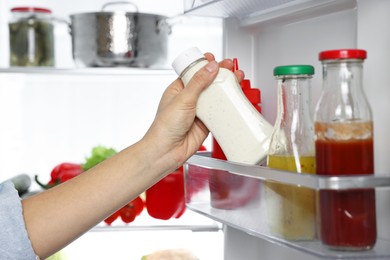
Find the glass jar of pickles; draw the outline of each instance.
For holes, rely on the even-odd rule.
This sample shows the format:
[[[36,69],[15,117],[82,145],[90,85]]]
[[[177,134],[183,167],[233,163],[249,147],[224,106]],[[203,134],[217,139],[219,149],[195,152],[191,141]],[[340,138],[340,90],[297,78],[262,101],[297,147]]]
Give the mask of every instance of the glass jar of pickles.
[[[274,75],[277,81],[278,94],[277,109],[278,112],[271,139],[267,160],[267,167],[298,173],[315,174],[315,168],[314,130],[310,112],[310,80],[314,72],[314,67],[310,65],[292,65],[288,66],[279,66],[274,69]],[[265,181],[265,199],[267,207],[267,222],[271,234],[289,240],[310,240],[315,239],[316,233],[316,191],[308,188],[268,181]]]
[[[45,66],[50,67],[54,66],[55,61],[54,56],[54,48],[53,25],[51,17],[51,10],[45,8],[31,7],[16,7],[11,9],[12,14],[12,18],[9,24],[10,52],[10,66]]]

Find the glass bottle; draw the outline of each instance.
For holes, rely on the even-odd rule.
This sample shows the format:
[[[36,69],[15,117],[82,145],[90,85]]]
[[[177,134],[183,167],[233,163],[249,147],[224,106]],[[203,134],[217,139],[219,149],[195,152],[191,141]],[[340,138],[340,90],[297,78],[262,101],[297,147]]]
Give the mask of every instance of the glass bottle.
[[[11,9],[13,16],[9,24],[10,50],[10,66],[45,66],[50,67],[54,66],[54,33],[53,29],[54,27],[51,18],[51,10],[45,8],[31,7],[16,7]]]
[[[314,72],[314,67],[309,65],[292,65],[288,66],[279,66],[274,69],[274,75],[277,80],[278,95],[277,106],[277,116],[272,135],[267,160],[267,167],[299,173],[314,174],[315,170],[314,132],[310,107],[310,93],[311,79]],[[265,181],[265,199],[267,207],[267,222],[271,234],[289,240],[311,240],[315,238],[316,232],[316,223],[315,219],[316,211],[316,194],[315,190],[297,186]]]
[[[334,176],[364,174],[374,174],[373,122],[371,109],[363,89],[363,63],[367,55],[365,50],[355,49],[325,50],[318,55],[323,67],[323,89],[316,108],[314,123],[315,123],[316,169],[318,175]],[[327,246],[334,249],[353,250],[363,250],[372,248],[376,241],[375,189],[357,189],[355,190],[320,190],[321,232],[321,241]]]

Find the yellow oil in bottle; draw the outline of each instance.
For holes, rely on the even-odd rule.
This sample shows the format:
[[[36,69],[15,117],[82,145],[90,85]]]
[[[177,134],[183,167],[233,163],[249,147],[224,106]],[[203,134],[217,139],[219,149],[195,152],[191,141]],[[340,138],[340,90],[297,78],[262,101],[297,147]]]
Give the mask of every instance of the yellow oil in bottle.
[[[289,185],[267,181],[265,184],[265,191],[267,207],[268,221],[271,234],[289,240],[311,240],[315,238],[316,234],[316,191],[311,189],[294,185]],[[293,172],[315,174],[315,156],[300,157],[296,158],[292,156],[268,155],[268,167]]]

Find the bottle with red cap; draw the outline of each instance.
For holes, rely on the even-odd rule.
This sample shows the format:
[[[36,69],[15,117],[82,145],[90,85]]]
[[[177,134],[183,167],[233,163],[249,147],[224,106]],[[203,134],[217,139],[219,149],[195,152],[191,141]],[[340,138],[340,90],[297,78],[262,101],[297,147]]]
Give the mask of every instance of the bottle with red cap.
[[[9,24],[10,52],[10,66],[47,66],[51,67],[54,66],[54,37],[53,28],[54,28],[51,16],[51,10],[45,8],[35,7],[16,7],[11,9],[12,15],[12,19]]]
[[[374,174],[374,159],[373,124],[371,108],[363,89],[363,64],[367,54],[365,50],[357,49],[326,50],[319,54],[319,59],[322,63],[323,69],[323,89],[317,105],[314,120],[315,125],[316,167],[316,173],[320,175],[333,176],[350,176],[362,174]],[[354,189],[352,190],[320,190],[320,203],[321,237],[322,243],[333,249],[352,250],[364,250],[371,249],[375,244],[377,235],[376,224],[375,189]]]

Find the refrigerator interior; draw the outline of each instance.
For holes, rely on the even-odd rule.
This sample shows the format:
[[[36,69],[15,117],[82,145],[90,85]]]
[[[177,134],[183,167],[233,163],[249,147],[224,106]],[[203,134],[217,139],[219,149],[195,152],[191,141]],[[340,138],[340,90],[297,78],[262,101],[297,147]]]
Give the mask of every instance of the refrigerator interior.
[[[82,161],[89,154],[92,147],[98,145],[110,146],[119,150],[139,140],[147,130],[153,119],[161,96],[166,87],[178,77],[171,68],[171,62],[178,53],[187,48],[198,45],[201,50],[213,52],[218,60],[222,58],[222,20],[218,18],[205,18],[194,16],[176,16],[183,12],[183,1],[173,0],[169,3],[159,4],[149,1],[134,2],[139,6],[139,11],[172,16],[174,23],[169,40],[168,57],[164,66],[152,69],[130,68],[81,68],[76,66],[72,59],[71,36],[66,25],[55,26],[55,68],[37,68],[9,67],[8,22],[11,8],[17,6],[34,6],[50,8],[56,16],[67,19],[69,14],[81,12],[98,11],[106,1],[83,1],[80,5],[74,1],[65,5],[60,2],[42,1],[1,1],[0,32],[1,43],[0,48],[0,104],[1,108],[0,115],[3,126],[0,130],[1,147],[0,152],[3,158],[0,165],[1,179],[6,179],[20,173],[37,174],[48,173],[56,163],[63,161]]]
[[[194,1],[193,8],[186,13],[224,18],[224,57],[238,57],[240,67],[251,81],[253,86],[260,88],[262,95],[262,113],[271,122],[275,122],[277,92],[275,79],[272,74],[274,66],[297,64],[309,64],[314,66],[316,71],[312,81],[312,108],[313,112],[322,87],[322,67],[318,57],[319,52],[324,50],[348,48],[359,48],[367,50],[368,56],[364,64],[364,89],[371,105],[374,117],[375,155],[375,176],[389,176],[390,162],[388,158],[390,140],[388,133],[390,129],[387,112],[390,108],[390,104],[387,100],[390,95],[386,77],[389,66],[390,49],[387,47],[390,40],[390,33],[386,26],[390,23],[388,13],[390,2],[385,0],[374,1],[364,0],[316,1],[296,1],[292,0],[276,1],[259,1],[251,0],[239,3],[231,0],[224,1]],[[225,260],[244,259],[256,259],[260,256],[264,259],[280,259],[288,257],[292,259],[300,259],[333,258],[319,254],[308,254],[285,244],[266,239],[261,235],[255,235],[256,231],[248,227],[244,229],[246,218],[230,222],[229,216],[219,217],[211,207],[210,211],[197,208],[199,201],[194,201],[193,207],[198,211],[215,219],[228,220],[224,227],[225,243]],[[390,216],[389,203],[390,199],[389,186],[377,190],[378,237],[386,241],[390,241],[388,220]],[[248,219],[255,221],[256,216],[261,223],[261,217],[255,214]],[[386,248],[382,248],[387,258],[390,251]],[[237,212],[232,212],[232,216],[241,215]],[[375,257],[362,255],[363,259]],[[233,172],[239,171],[232,166]],[[376,255],[381,259],[381,252]]]
[[[3,122],[1,130],[0,165],[1,178],[5,179],[21,172],[46,175],[57,162],[82,160],[94,145],[101,144],[121,149],[142,137],[153,118],[159,99],[165,87],[176,77],[168,66],[179,50],[195,45],[206,51],[212,51],[219,60],[223,57],[238,58],[239,64],[254,87],[260,88],[262,95],[262,110],[265,117],[273,124],[276,114],[276,82],[272,75],[273,68],[278,65],[297,64],[312,64],[316,71],[312,84],[312,109],[318,99],[321,88],[322,74],[318,54],[321,50],[343,48],[362,48],[367,50],[369,56],[364,65],[364,86],[374,114],[375,144],[375,175],[389,176],[390,162],[387,158],[390,143],[388,114],[390,90],[387,86],[386,76],[389,65],[390,51],[387,47],[390,41],[390,33],[387,28],[390,18],[387,13],[390,8],[390,2],[385,0],[322,0],[236,1],[232,0],[206,1],[197,0],[189,1],[176,0],[169,4],[156,5],[156,1],[139,1],[140,8],[145,3],[145,11],[165,12],[168,16],[174,16],[186,8],[186,17],[179,18],[173,29],[166,69],[160,70],[95,69],[91,70],[73,68],[70,41],[66,27],[60,25],[56,32],[63,45],[56,54],[58,70],[35,73],[23,70],[12,71],[8,66],[7,40],[1,40],[6,45],[0,46],[1,61],[0,88],[0,118]],[[223,231],[203,233],[204,237],[198,237],[198,233],[191,233],[188,238],[178,241],[179,246],[185,239],[198,248],[200,241],[209,244],[209,238],[216,237],[214,250],[198,251],[201,259],[223,259],[227,260],[246,259],[281,259],[287,256],[292,259],[313,259],[314,256],[273,241],[269,242],[241,229],[227,224]],[[99,245],[98,255],[103,256],[104,244],[111,247],[104,252],[115,251],[115,246],[124,249],[134,247],[143,248],[150,231],[101,232],[95,230],[68,247],[73,252],[80,249]],[[388,220],[390,195],[388,187],[385,192],[378,192],[377,214],[381,215],[378,231],[381,238],[390,240]],[[84,1],[80,6],[68,5],[64,7],[50,1],[33,2],[52,7],[56,14],[65,16],[70,13],[88,10],[96,11],[104,1]],[[22,1],[1,1],[0,7],[2,11],[0,33],[1,39],[7,39],[7,22],[10,7],[26,3]],[[155,230],[153,237],[160,231],[163,237],[151,243],[158,248],[167,231]],[[170,230],[173,238],[182,237],[181,230]],[[201,216],[188,210],[188,218],[195,219]],[[105,242],[112,241],[111,237],[118,237],[118,243]],[[133,243],[122,243],[140,237]],[[203,223],[209,223],[210,219],[205,218]],[[214,228],[215,222],[209,224]]]
[[[120,150],[138,141],[145,133],[152,122],[161,96],[165,88],[178,77],[171,68],[171,62],[178,53],[187,48],[197,45],[201,50],[214,53],[217,59],[222,59],[222,19],[191,16],[180,16],[183,12],[183,0],[174,0],[162,2],[150,1],[131,1],[138,6],[139,12],[166,15],[172,24],[172,30],[168,40],[168,57],[165,64],[160,68],[147,69],[135,68],[82,68],[75,65],[72,56],[71,36],[67,23],[55,23],[55,68],[26,68],[9,66],[9,47],[8,22],[11,17],[10,9],[17,6],[28,6],[45,7],[51,9],[54,16],[69,21],[69,15],[75,13],[100,11],[103,4],[111,1],[45,1],[0,1],[0,115],[2,126],[0,130],[0,182],[24,172],[33,178],[36,174],[43,183],[48,182],[52,168],[62,162],[82,163],[94,146],[101,145]],[[165,249],[186,248],[201,259],[223,259],[223,235],[220,224],[203,216],[187,210],[181,218],[165,221],[151,218],[145,210],[129,226],[118,220],[109,228],[104,222],[71,244],[61,252],[61,259],[137,259],[156,250]],[[31,191],[39,190],[38,185],[32,180]],[[210,149],[208,139],[205,144]]]
[[[199,259],[223,259],[223,233],[221,230],[221,225],[216,222],[194,212],[187,210],[181,218],[172,220],[164,221],[153,219],[147,215],[146,210],[132,223],[126,226],[119,221],[114,222],[111,227],[101,224],[82,236],[57,254],[63,259],[75,260],[80,259],[140,259],[145,255],[151,254],[157,251],[171,249],[187,250]]]

